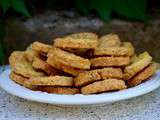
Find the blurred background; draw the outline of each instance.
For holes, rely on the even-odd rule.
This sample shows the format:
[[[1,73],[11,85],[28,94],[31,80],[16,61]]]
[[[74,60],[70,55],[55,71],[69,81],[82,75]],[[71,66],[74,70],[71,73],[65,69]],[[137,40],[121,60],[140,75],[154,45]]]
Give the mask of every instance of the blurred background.
[[[99,36],[109,33],[117,33],[120,37],[122,41],[131,41],[135,46],[138,53],[146,50],[149,51],[156,61],[160,62],[160,1],[158,0],[0,0],[0,64],[6,64],[8,55],[14,50],[24,50],[31,42],[35,41],[39,41],[52,44],[54,38],[66,35],[71,33],[78,32],[83,32],[87,31],[96,32]]]

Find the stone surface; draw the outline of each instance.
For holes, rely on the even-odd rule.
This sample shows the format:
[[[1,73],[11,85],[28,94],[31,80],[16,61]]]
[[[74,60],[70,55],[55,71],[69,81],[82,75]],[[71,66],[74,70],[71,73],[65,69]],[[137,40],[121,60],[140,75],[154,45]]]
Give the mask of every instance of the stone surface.
[[[72,107],[56,106],[54,105],[35,102],[25,100],[21,98],[16,97],[9,94],[0,88],[0,120],[160,120],[160,88],[148,94],[135,98],[128,100],[118,102],[111,104],[101,106],[93,107],[87,107],[89,106],[81,107]],[[1,66],[0,69],[1,71]]]
[[[115,33],[119,34],[122,40],[125,41],[132,41],[135,46],[138,53],[139,53],[146,50],[150,52],[153,56],[156,61],[160,61],[160,54],[159,56],[160,48],[160,33],[159,29],[160,25],[160,19],[150,21],[148,24],[145,24],[137,22],[131,22],[119,20],[112,20],[112,21],[108,23],[104,23],[96,16],[91,15],[87,16],[82,16],[77,13],[74,11],[55,11],[51,12],[52,11],[37,15],[32,18],[25,20],[25,21],[19,18],[12,20],[11,19],[6,22],[7,24],[7,35],[5,39],[7,50],[8,56],[12,50],[23,50],[32,42],[37,40],[40,41],[47,43],[52,43],[53,39],[56,37],[64,36],[65,35],[76,32],[89,31],[95,32],[101,35],[108,33]]]
[[[0,88],[0,120],[160,120],[160,89],[155,90],[155,91],[143,96],[132,99],[111,104],[99,107],[60,107],[52,105],[28,101],[8,94]]]
[[[89,16],[87,17],[81,16],[77,13],[72,11],[64,11],[58,12],[54,11],[56,12],[47,12],[43,14],[39,15],[37,15],[34,17],[25,21],[23,21],[19,18],[13,20],[11,19],[6,22],[7,26],[7,34],[5,40],[8,55],[11,51],[16,50],[24,50],[28,45],[34,41],[39,41],[52,44],[54,38],[63,36],[71,33],[78,32],[82,32],[88,31],[97,32],[97,31],[103,24],[103,22],[98,18],[93,16]]]

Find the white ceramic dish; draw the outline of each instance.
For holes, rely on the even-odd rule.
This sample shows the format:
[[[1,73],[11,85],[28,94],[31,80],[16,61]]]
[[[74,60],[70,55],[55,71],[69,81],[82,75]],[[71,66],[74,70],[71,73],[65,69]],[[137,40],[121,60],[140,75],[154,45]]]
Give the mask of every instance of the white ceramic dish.
[[[123,90],[116,92],[111,92],[99,94],[91,95],[83,95],[79,94],[75,95],[64,95],[50,94],[43,92],[37,91],[33,91],[26,88],[17,84],[11,80],[10,79],[9,77],[10,69],[6,70],[0,75],[0,85],[4,90],[13,95],[29,100],[45,103],[47,103],[59,105],[88,105],[105,104],[122,100],[128,99],[139,96],[143,95],[150,92],[154,90],[160,86],[160,71],[158,71],[147,81],[135,87],[124,90]]]

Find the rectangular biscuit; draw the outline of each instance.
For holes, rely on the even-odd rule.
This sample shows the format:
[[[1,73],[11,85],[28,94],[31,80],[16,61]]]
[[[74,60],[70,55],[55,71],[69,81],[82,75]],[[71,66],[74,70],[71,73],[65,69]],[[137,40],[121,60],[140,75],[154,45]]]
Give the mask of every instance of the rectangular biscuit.
[[[124,66],[129,64],[130,62],[131,61],[129,56],[123,56],[125,57],[121,56],[118,57],[114,56],[109,57],[111,56],[106,56],[104,57],[99,57],[90,59],[91,65],[93,67],[103,67],[118,66]]]
[[[143,69],[151,63],[152,59],[152,58],[149,54],[148,52],[144,52],[142,53],[135,58],[130,65],[126,66],[124,70],[124,79],[127,80],[131,78],[137,73]]]
[[[13,71],[16,73],[28,78],[32,77],[33,76],[42,76],[45,74],[42,72],[36,71],[32,66],[30,62],[28,61],[27,60],[25,56],[25,52],[18,51],[14,51],[10,56],[9,58],[9,62]]]
[[[109,78],[116,78],[121,79],[123,75],[122,72],[123,71],[119,68],[113,68],[109,67],[107,68],[97,69],[88,71],[78,74],[78,76],[74,79],[75,85],[76,86],[83,86],[85,85],[93,82],[96,81]]]
[[[120,90],[125,89],[128,87],[124,84],[126,83],[122,80],[112,79],[106,79],[102,81],[98,81],[83,87],[81,89],[82,94],[91,94],[110,91],[116,90]]]
[[[54,48],[50,50],[48,54],[48,58],[47,61],[49,61],[49,59],[55,59],[60,63],[65,65],[68,66],[75,68],[82,69],[90,69],[90,64],[91,64],[89,60],[81,57],[79,56],[77,56],[73,54],[62,50],[58,48]]]
[[[14,53],[13,51],[9,57],[9,63],[12,69],[17,63],[18,62],[26,62],[27,61],[25,55],[24,51],[14,51]]]
[[[36,51],[44,53],[48,53],[48,51],[53,47],[51,45],[45,44],[37,41],[32,44],[32,49]]]
[[[70,74],[74,76],[76,76],[80,73],[84,72],[85,70],[74,68],[60,63],[54,58],[53,57],[49,57],[47,61],[47,63],[51,65],[53,67],[59,70],[61,70],[65,72],[66,73]]]
[[[151,63],[151,64],[147,66],[147,67],[132,78],[129,80],[127,82],[130,87],[135,86],[139,84],[143,81],[147,79],[148,78],[153,75],[156,69],[156,64],[155,63]]]
[[[34,58],[35,57],[39,57],[39,53],[36,51],[32,49],[32,44],[28,47],[27,48],[25,51],[25,55],[28,61],[32,63]]]
[[[129,42],[124,42],[124,44],[123,42],[121,46],[104,47],[97,47],[99,48],[95,49],[94,54],[96,56],[108,55],[117,56],[132,56],[134,53],[134,49],[133,45]]]
[[[80,90],[78,88],[70,87],[60,87],[46,86],[39,86],[38,85],[37,90],[39,90],[43,92],[51,93],[58,94],[67,94],[65,95],[70,94],[76,94],[80,93]]]
[[[56,47],[63,48],[66,49],[64,48],[69,48],[80,49],[78,48],[85,49],[94,49],[96,48],[98,44],[97,35],[93,33],[75,33],[77,34],[72,34],[67,36],[63,38],[56,38],[54,41],[54,46]]]
[[[74,82],[73,84],[73,78],[72,77],[60,76],[45,76],[43,77],[32,77],[28,80],[28,84],[35,86],[73,86]]]
[[[99,43],[98,48],[102,48],[111,47],[117,47],[121,45],[121,42],[119,36],[116,34],[110,33],[112,34],[108,34],[103,36],[99,38]]]
[[[23,86],[30,89],[35,89],[34,86],[28,84],[25,82],[29,80],[29,79],[12,71],[11,70],[10,76],[9,74],[10,79]]]

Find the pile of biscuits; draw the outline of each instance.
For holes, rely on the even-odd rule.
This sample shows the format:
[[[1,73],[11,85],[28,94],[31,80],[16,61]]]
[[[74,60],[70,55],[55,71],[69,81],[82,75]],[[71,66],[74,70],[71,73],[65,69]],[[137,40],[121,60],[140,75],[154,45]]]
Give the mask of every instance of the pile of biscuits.
[[[9,60],[10,65],[12,70],[10,74],[10,78],[17,83],[29,89],[51,93],[60,94],[76,94],[80,93],[85,94],[90,94],[101,93],[111,91],[115,91],[124,89],[135,86],[141,83],[154,74],[156,68],[156,64],[152,61],[152,57],[150,56],[148,52],[144,52],[139,55],[136,55],[133,45],[129,42],[121,42],[119,36],[115,34],[109,34],[99,37],[94,33],[86,32],[81,33],[77,33],[66,36],[62,38],[58,38],[54,39],[53,45],[50,45],[38,42],[37,41],[33,43],[24,51],[15,51],[10,55]]]

